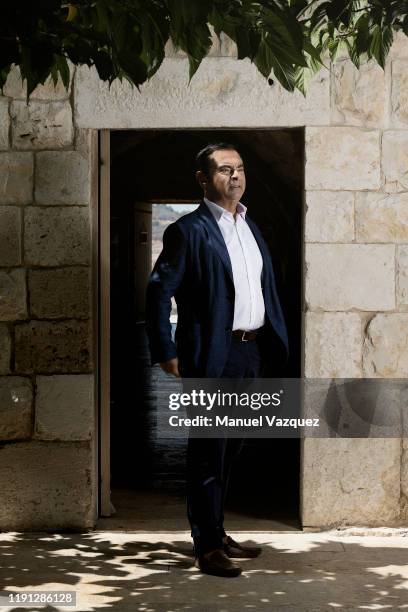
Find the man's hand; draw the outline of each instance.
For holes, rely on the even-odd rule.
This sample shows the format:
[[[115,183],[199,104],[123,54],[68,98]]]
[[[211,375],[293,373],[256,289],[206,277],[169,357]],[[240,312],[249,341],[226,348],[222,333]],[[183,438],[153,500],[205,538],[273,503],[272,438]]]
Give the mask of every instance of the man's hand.
[[[180,375],[178,367],[178,359],[177,357],[172,359],[165,362],[160,363],[160,366],[165,373],[171,374],[177,377],[180,377]]]

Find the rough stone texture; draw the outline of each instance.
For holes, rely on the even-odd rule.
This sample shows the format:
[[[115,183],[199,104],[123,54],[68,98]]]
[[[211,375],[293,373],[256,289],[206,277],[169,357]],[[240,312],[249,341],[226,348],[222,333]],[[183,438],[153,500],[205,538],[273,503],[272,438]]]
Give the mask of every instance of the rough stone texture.
[[[384,71],[373,59],[363,64],[357,69],[350,59],[334,62],[332,69],[332,111],[331,122],[346,125],[377,127],[384,125],[386,104],[386,80]]]
[[[406,60],[394,60],[392,63],[392,83],[391,106],[391,124],[395,127],[408,127],[408,95],[407,91],[408,85],[408,80],[406,72]]]
[[[75,81],[75,118],[77,127],[100,128],[199,127],[243,127],[276,125],[297,126],[329,123],[330,106],[329,91],[329,72],[323,68],[312,80],[306,98],[299,92],[291,93],[286,91],[277,83],[270,87],[267,81],[248,60],[237,61],[233,58],[210,58],[204,60],[188,86],[188,61],[167,57],[158,71],[150,81],[141,86],[141,93],[127,83],[116,81],[110,87],[99,80],[96,71],[85,67],[77,70]]]
[[[381,160],[384,177],[384,185],[383,189],[388,192],[408,191],[408,131],[389,130],[383,133],[382,142],[382,156]]]
[[[0,207],[0,266],[13,266],[21,264],[21,212],[19,207]]]
[[[12,138],[13,146],[18,149],[56,149],[72,145],[73,137],[72,109],[69,102],[50,102],[48,103],[31,101],[27,106],[26,102],[17,100],[12,102],[10,112],[12,120]]]
[[[363,365],[364,375],[368,377],[395,378],[406,378],[408,375],[408,313],[402,313],[384,314],[380,313],[375,315],[368,324],[366,330],[366,336],[363,347]]]
[[[350,242],[354,240],[354,193],[347,191],[334,192],[332,191],[307,191],[306,196],[305,237],[306,242]]]
[[[15,332],[15,370],[20,373],[28,373],[32,372],[43,373],[64,373],[89,372],[92,367],[91,358],[91,332],[88,322],[69,320],[61,322],[33,321],[16,325]]]
[[[27,314],[26,286],[25,271],[21,269],[16,269],[12,270],[0,270],[0,320],[5,321],[17,320],[26,318]]]
[[[402,307],[408,307],[408,245],[402,245],[397,247],[397,287],[396,291],[397,295],[397,306],[401,308]]]
[[[30,101],[35,100],[51,101],[54,100],[67,100],[70,94],[72,82],[73,68],[72,64],[70,64],[71,77],[68,91],[64,86],[60,77],[59,77],[55,88],[51,78],[48,78],[44,85],[37,86],[30,96]],[[6,82],[4,86],[4,95],[10,97],[10,98],[26,100],[26,86],[22,81],[19,67],[13,66],[9,74]]]
[[[305,480],[303,487],[302,522],[305,527],[319,526],[363,525],[372,526],[392,525],[398,523],[400,512],[400,439],[313,439],[309,438],[304,441],[304,460],[303,471]]]
[[[94,481],[92,450],[89,443],[59,443],[31,442],[8,445],[1,448],[0,479],[2,494],[2,503],[0,507],[0,530],[22,530],[85,529],[94,527],[94,506],[93,489],[96,485]]]
[[[356,236],[356,241],[369,243],[376,242],[392,243],[403,242],[408,242],[408,193],[391,195],[381,193],[361,192],[356,194],[355,212]]]
[[[0,204],[26,204],[32,202],[33,188],[33,157],[32,153],[20,153],[14,152],[12,153],[0,153]]]
[[[36,162],[35,183],[35,198],[36,204],[55,205],[63,204],[72,205],[88,205],[90,197],[90,167],[88,159],[76,151],[62,151],[60,152],[41,152],[37,154]]]
[[[57,440],[76,441],[91,439],[94,426],[93,389],[93,375],[58,375],[56,376],[40,376],[36,377],[37,387],[35,421],[35,437],[44,440]]]
[[[237,46],[235,42],[227,35],[223,32],[221,32],[220,37],[221,42],[220,53],[221,56],[233,57],[236,58],[238,54]]]
[[[10,334],[8,328],[6,324],[0,324],[0,374],[8,374],[10,371],[11,345],[11,341]]]
[[[33,394],[31,381],[26,378],[15,376],[0,377],[0,440],[13,440],[26,439],[31,436],[32,426],[32,404]]]
[[[306,132],[306,157],[305,180],[306,189],[317,189],[352,190],[375,189],[380,188],[380,140],[378,131],[361,129],[354,127],[307,127]]]
[[[29,300],[29,311],[31,316],[42,318],[86,318],[90,316],[90,298],[91,294],[90,269],[86,268],[61,268],[63,269],[39,270],[30,270],[28,274]]]
[[[402,58],[408,59],[408,38],[403,32],[399,31],[400,32],[394,32],[394,39],[389,54],[389,59]]]
[[[305,323],[305,377],[310,378],[356,378],[361,377],[362,339],[362,323],[360,317],[357,313],[319,313],[307,312]]]
[[[306,249],[306,299],[309,309],[331,311],[357,309],[368,311],[389,310],[395,308],[395,247],[391,245],[359,245],[355,244],[343,245],[334,245],[307,244]]]
[[[9,145],[9,127],[10,123],[9,108],[9,101],[5,98],[0,96],[0,149],[7,149]]]
[[[90,240],[89,213],[86,207],[45,207],[28,207],[25,211],[25,234],[24,255],[26,263],[36,265],[44,266],[88,264],[90,260]]]

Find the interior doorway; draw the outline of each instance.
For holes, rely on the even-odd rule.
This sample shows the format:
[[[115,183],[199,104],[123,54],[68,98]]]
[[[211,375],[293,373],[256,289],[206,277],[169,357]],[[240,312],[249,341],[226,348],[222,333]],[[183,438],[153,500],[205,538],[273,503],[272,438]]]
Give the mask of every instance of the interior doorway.
[[[154,260],[151,254],[158,249],[153,214],[163,226],[167,215],[172,222],[181,212],[181,206],[198,204],[202,193],[194,177],[194,159],[197,151],[211,141],[231,142],[237,146],[245,161],[247,185],[243,200],[252,219],[258,224],[271,251],[278,289],[288,327],[291,355],[284,377],[301,377],[302,248],[303,195],[304,185],[304,131],[300,128],[266,130],[153,130],[111,131],[110,136],[110,394],[110,472],[112,499],[119,524],[132,518],[133,524],[164,525],[168,528],[187,529],[184,498],[184,466],[185,444],[177,440],[159,440],[155,430],[155,403],[158,391],[173,383],[157,366],[150,367],[144,324],[146,283]],[[253,526],[257,520],[260,529],[270,529],[279,522],[284,526],[299,526],[300,440],[289,439],[247,440],[239,457],[240,490],[245,489],[245,495],[237,496],[237,483],[232,474],[228,508],[237,525]]]

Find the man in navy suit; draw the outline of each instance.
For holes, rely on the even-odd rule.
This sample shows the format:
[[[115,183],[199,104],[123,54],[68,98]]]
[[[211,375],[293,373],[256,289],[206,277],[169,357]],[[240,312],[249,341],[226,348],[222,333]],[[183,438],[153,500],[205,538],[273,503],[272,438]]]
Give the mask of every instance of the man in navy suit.
[[[277,293],[270,254],[258,228],[247,214],[247,209],[240,201],[246,186],[244,163],[236,147],[225,143],[209,144],[198,153],[196,177],[205,194],[199,208],[168,226],[163,237],[163,249],[152,272],[147,289],[146,321],[152,364],[159,363],[165,372],[181,377],[234,378],[239,379],[260,377],[267,367],[274,376],[288,357],[288,341],[285,323]],[[187,509],[193,539],[197,566],[205,573],[222,576],[238,576],[242,570],[232,558],[255,557],[262,551],[258,548],[241,546],[225,533],[223,510],[232,461],[243,443],[236,439],[209,439],[189,438],[187,452]],[[174,343],[171,335],[170,314],[173,295],[177,303],[178,321]]]

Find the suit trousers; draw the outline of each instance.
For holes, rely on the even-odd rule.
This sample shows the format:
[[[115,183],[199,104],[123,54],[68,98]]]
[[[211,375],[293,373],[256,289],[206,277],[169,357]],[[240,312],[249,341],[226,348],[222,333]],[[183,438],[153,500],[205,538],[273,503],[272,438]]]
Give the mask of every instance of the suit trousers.
[[[187,478],[187,514],[191,529],[191,535],[194,541],[194,550],[196,557],[223,547],[223,538],[226,534],[224,528],[224,505],[227,493],[232,464],[242,448],[244,440],[240,438],[193,438],[188,439],[186,464]],[[260,377],[263,367],[257,338],[253,340],[243,342],[236,338],[232,337],[228,358],[221,377],[241,379]]]

